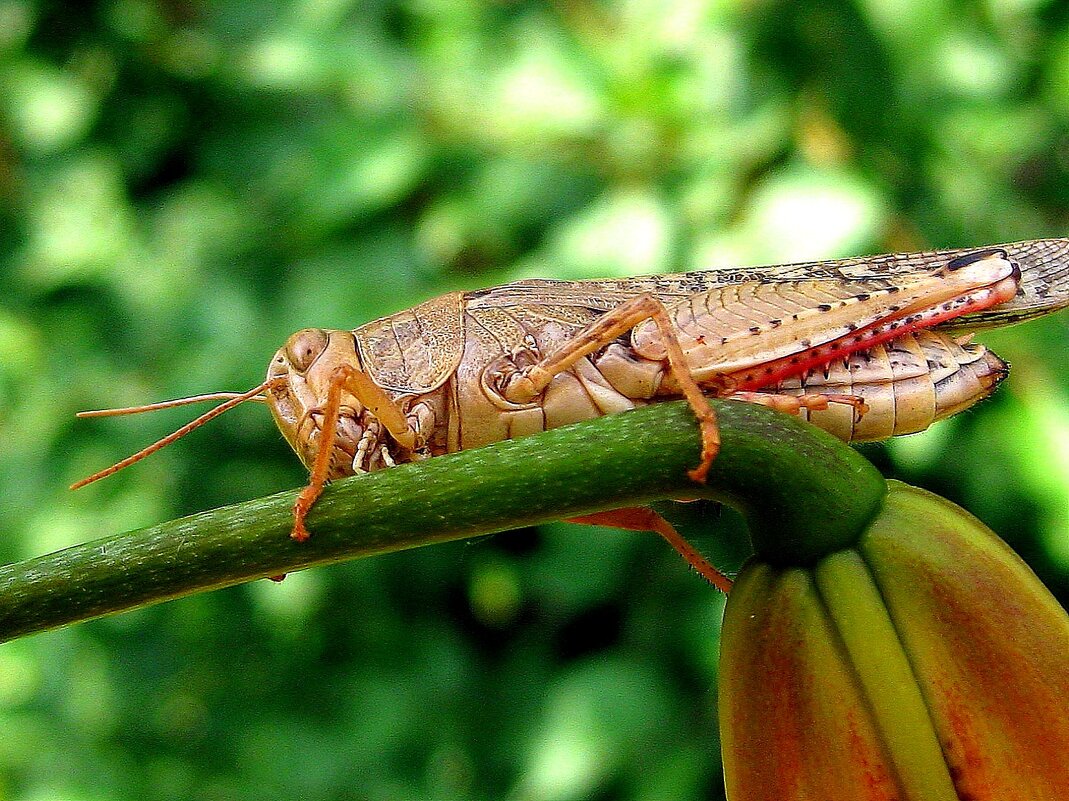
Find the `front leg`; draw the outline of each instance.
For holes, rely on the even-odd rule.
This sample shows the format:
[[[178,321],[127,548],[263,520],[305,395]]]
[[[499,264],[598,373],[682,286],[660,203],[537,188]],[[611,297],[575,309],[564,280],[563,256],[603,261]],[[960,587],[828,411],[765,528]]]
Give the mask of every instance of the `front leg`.
[[[351,365],[343,364],[334,369],[330,377],[326,402],[322,408],[323,421],[321,425],[319,446],[307,486],[302,489],[294,504],[294,524],[290,537],[299,542],[307,540],[310,535],[304,522],[308,513],[321,494],[327,482],[332,452],[337,433],[337,427],[341,406],[342,391],[347,392],[358,400],[386,429],[394,440],[406,449],[415,450],[418,443],[418,432],[409,422],[404,413],[390,397],[364,373]]]

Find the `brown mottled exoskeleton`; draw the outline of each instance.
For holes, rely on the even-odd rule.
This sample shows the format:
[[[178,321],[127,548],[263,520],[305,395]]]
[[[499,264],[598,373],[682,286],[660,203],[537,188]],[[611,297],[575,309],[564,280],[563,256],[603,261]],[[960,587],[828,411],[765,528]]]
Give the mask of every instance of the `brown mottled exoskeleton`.
[[[526,280],[478,291],[449,293],[351,330],[305,329],[294,334],[271,360],[265,383],[245,393],[220,393],[141,407],[82,414],[122,414],[211,398],[226,402],[150,447],[75,485],[81,486],[125,467],[244,400],[264,401],[287,440],[312,474],[295,505],[294,539],[307,539],[305,517],[328,480],[475,447],[666,399],[686,398],[701,424],[702,454],[690,477],[702,482],[720,444],[715,416],[706,396],[737,398],[799,414],[844,440],[874,440],[919,431],[988,395],[1008,371],[1004,362],[971,339],[971,330],[1031,318],[1069,304],[1069,240],[1051,238],[976,249],[899,254],[826,262],[696,272],[616,280],[574,281]],[[731,583],[686,545],[667,523],[646,510],[621,510],[580,520],[660,532],[713,583],[726,589]]]

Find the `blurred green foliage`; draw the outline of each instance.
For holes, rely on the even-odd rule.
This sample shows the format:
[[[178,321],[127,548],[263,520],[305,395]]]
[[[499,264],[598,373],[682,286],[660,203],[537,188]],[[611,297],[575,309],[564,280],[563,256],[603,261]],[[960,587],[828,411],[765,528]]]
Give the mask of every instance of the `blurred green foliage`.
[[[243,408],[114,479],[70,495],[65,486],[179,425],[187,412],[75,424],[73,411],[255,385],[288,333],[307,325],[348,328],[442,292],[533,276],[603,276],[993,242],[1069,233],[1069,6],[1047,0],[856,0],[630,0],[555,4],[426,0],[392,3],[135,0],[82,3],[0,0],[0,509],[0,557],[9,561],[216,505],[301,485],[304,474],[260,407]],[[0,799],[100,799],[646,799],[722,797],[714,708],[720,599],[653,537],[560,525],[297,574],[279,586],[259,582],[0,646]],[[1064,315],[984,337],[1016,370],[996,398],[926,434],[866,449],[882,470],[960,501],[1011,542],[1064,601],[1069,595],[1069,319]],[[744,536],[736,517],[703,510],[718,534],[702,544],[729,567],[744,558]]]

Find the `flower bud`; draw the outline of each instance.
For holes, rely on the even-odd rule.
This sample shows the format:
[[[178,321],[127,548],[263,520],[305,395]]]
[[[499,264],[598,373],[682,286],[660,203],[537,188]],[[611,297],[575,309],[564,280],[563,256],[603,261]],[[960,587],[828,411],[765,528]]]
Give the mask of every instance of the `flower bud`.
[[[812,565],[784,565],[754,560],[743,569],[728,600],[722,636],[720,714],[727,792],[731,801],[838,801],[1051,801],[1069,799],[1069,617],[1029,569],[1003,542],[970,514],[935,495],[891,481],[883,507],[853,547],[828,554]]]

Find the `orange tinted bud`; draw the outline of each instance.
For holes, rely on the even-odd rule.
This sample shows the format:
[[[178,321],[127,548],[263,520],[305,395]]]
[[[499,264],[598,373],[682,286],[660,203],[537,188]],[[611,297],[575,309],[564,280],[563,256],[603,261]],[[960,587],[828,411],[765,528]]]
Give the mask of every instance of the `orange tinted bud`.
[[[942,498],[893,482],[882,510],[854,548],[830,554],[812,568],[781,568],[754,561],[743,570],[728,601],[722,643],[720,714],[727,788],[730,801],[792,801],[796,799],[891,801],[1025,801],[1069,800],[1069,617],[1020,559],[979,521]]]

